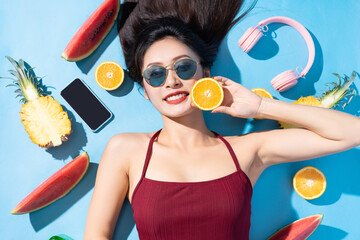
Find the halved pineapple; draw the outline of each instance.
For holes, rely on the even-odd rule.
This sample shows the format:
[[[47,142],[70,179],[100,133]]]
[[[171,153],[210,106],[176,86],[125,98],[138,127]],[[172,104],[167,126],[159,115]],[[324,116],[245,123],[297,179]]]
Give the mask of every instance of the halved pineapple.
[[[20,115],[22,124],[25,126],[25,129],[33,143],[47,148],[61,145],[64,141],[68,140],[67,136],[71,133],[71,122],[68,117],[68,115],[63,109],[59,103],[50,96],[43,96],[42,89],[38,86],[39,84],[35,77],[29,75],[30,69],[25,70],[24,62],[21,58],[18,63],[12,58],[7,56],[7,59],[12,63],[16,70],[9,70],[10,73],[16,77],[16,79],[10,78],[15,82],[10,86],[15,86],[19,88],[14,92],[18,92],[18,96],[24,97],[20,100],[25,103],[22,105]]]
[[[330,88],[321,96],[317,98],[313,96],[302,97],[292,103],[300,104],[323,107],[326,108],[337,108],[342,103],[343,103],[342,107],[344,108],[351,100],[355,93],[355,89],[348,89],[353,82],[356,76],[356,72],[354,70],[350,78],[344,74],[344,81],[342,84],[340,75],[336,73],[333,74],[338,77],[338,83],[332,82],[326,85]],[[296,128],[300,126],[298,126],[284,122],[279,121],[280,127],[283,128]],[[349,99],[346,102],[340,101],[345,98]],[[334,87],[332,89],[327,85],[331,85]]]

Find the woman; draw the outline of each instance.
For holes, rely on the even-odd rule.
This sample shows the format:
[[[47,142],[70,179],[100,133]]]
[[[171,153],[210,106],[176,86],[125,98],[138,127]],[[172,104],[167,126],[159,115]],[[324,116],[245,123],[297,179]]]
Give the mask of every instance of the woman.
[[[141,84],[146,99],[150,100],[161,114],[164,124],[163,130],[153,133],[122,133],[115,136],[109,141],[100,162],[94,191],[89,210],[84,239],[111,239],[114,228],[125,197],[127,197],[132,205],[136,224],[140,239],[249,239],[252,188],[265,168],[274,164],[310,159],[350,149],[360,144],[360,121],[357,117],[341,112],[315,107],[294,104],[260,97],[241,85],[223,77],[215,77],[222,85],[225,90],[224,103],[212,113],[220,112],[243,118],[267,118],[291,123],[304,127],[298,129],[276,130],[257,132],[239,136],[223,137],[209,130],[205,124],[202,111],[194,107],[189,96],[191,88],[197,79],[210,76],[210,67],[216,55],[219,44],[234,23],[233,19],[242,5],[242,1],[205,1],[158,0],[154,1],[140,1],[128,18],[120,33],[126,63],[133,78]]]

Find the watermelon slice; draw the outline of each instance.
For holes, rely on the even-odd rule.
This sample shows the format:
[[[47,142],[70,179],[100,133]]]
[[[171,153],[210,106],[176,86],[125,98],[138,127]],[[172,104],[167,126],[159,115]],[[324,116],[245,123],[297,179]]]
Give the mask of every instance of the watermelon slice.
[[[83,59],[89,56],[100,44],[104,39],[111,29],[118,15],[120,8],[120,0],[105,0],[92,14],[83,24],[80,28],[75,34],[70,41],[63,52],[61,56],[68,61],[78,61]]]
[[[291,223],[282,228],[273,234],[268,240],[304,240],[308,238],[316,229],[320,224],[322,220],[323,216],[323,214],[318,214],[310,216],[298,220]]]
[[[35,211],[47,206],[60,198],[64,196],[81,180],[88,168],[89,164],[89,155],[85,152],[67,164],[46,180],[37,187],[16,206],[11,213],[14,214],[22,214]]]
[[[74,239],[64,234],[61,234],[57,236],[53,236],[48,240],[74,240]]]

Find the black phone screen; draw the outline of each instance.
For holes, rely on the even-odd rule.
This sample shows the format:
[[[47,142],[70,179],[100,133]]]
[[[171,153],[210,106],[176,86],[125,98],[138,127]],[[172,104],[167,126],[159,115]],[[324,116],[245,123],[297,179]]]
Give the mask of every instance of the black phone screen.
[[[77,113],[88,126],[94,131],[104,124],[107,120],[111,118],[112,114],[100,101],[90,89],[79,79],[75,79],[67,86],[61,91],[61,95]]]

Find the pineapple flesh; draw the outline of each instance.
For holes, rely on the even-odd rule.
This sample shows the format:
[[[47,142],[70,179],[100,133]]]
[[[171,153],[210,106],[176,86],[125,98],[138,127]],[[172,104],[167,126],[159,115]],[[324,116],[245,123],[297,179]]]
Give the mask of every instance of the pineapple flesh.
[[[356,72],[354,70],[350,78],[344,74],[344,80],[342,84],[341,78],[338,74],[334,73],[334,74],[338,79],[338,83],[334,82],[327,85],[333,85],[333,89],[328,86],[328,91],[324,92],[324,94],[318,98],[316,98],[313,96],[302,97],[292,103],[314,106],[322,107],[330,109],[331,108],[335,108],[341,105],[341,102],[343,108],[350,102],[352,98],[355,94],[355,89],[349,89],[349,87],[353,82],[356,76]],[[300,127],[286,122],[279,121],[280,128],[297,128]],[[347,102],[343,102],[340,100],[347,98]]]
[[[20,118],[21,116],[21,121],[32,142],[42,147],[48,148],[61,145],[63,142],[68,140],[68,136],[71,132],[71,122],[69,119],[67,114],[59,103],[49,95],[45,96],[42,92],[42,90],[38,85],[38,81],[36,81],[36,77],[30,76],[29,72],[31,69],[25,70],[24,62],[21,58],[18,63],[10,57],[6,57],[13,65],[16,71],[10,70],[8,71],[17,78],[15,79],[11,78],[15,83],[10,85],[18,87],[16,91],[20,97],[22,97],[21,101],[25,103],[21,106]]]

